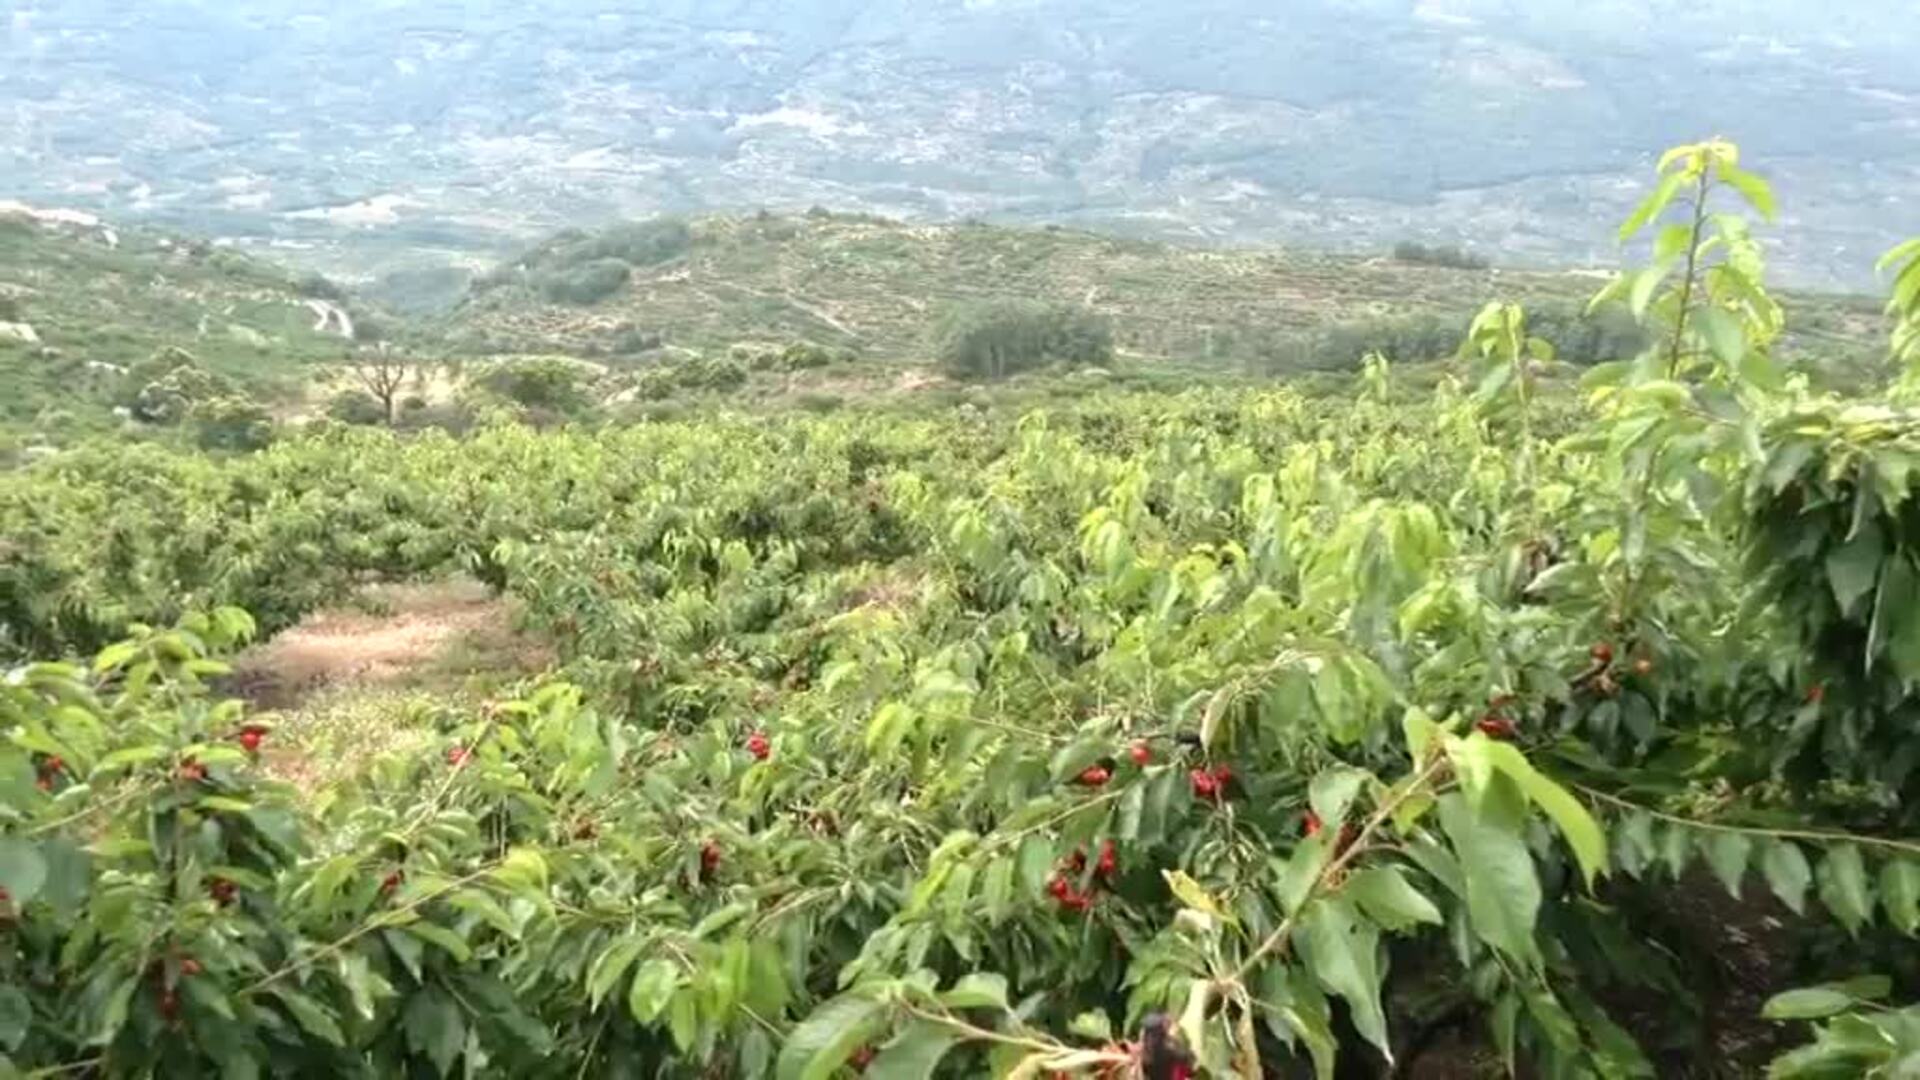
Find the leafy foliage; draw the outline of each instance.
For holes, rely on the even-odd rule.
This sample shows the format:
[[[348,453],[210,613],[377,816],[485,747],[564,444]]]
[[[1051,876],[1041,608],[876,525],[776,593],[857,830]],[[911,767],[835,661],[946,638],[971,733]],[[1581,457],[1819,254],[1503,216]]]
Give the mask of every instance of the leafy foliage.
[[[1415,1060],[1433,1010],[1475,1017],[1510,1070],[1569,1077],[1670,1075],[1691,1063],[1648,1035],[1700,1047],[1682,941],[1645,911],[1702,872],[1714,892],[1774,896],[1839,945],[1823,966],[1847,965],[1920,929],[1920,848],[1907,838],[1917,798],[1893,608],[1870,601],[1904,557],[1904,413],[1817,400],[1761,356],[1778,331],[1738,225],[1694,213],[1676,263],[1645,295],[1646,354],[1590,373],[1584,402],[1537,381],[1548,350],[1517,305],[1491,304],[1469,330],[1463,373],[1417,405],[1398,401],[1384,360],[1352,401],[1315,400],[1289,389],[1108,394],[1022,415],[706,417],[589,432],[494,424],[464,439],[331,429],[237,459],[104,448],[0,476],[0,648],[92,661],[23,665],[0,681],[0,882],[8,897],[0,1044],[15,1067],[133,1072],[156,1060],[236,1073],[835,1076],[1236,1075]],[[341,785],[300,796],[262,779],[250,752],[274,735],[217,694],[218,654],[259,627],[269,632],[370,577],[415,578],[459,567],[508,592],[559,653],[561,670],[483,708],[433,716],[434,753],[375,758]],[[1815,1043],[1852,1055],[1869,1033],[1899,1062],[1908,1021],[1863,1005],[1910,989],[1891,978],[1777,1000],[1773,1016],[1826,1019]],[[1724,186],[1769,205],[1724,144],[1701,144],[1668,164],[1700,201]],[[1609,1012],[1651,996],[1675,1015],[1631,1024]],[[1750,552],[1774,547],[1786,573],[1749,574]],[[1870,526],[1888,537],[1870,558],[1849,552]]]

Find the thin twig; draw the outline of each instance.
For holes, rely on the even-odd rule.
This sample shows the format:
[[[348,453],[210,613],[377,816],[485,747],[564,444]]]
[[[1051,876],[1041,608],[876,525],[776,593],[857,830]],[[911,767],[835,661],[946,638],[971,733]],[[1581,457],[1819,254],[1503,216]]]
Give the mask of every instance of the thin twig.
[[[1780,829],[1758,826],[1743,826],[1703,821],[1656,810],[1584,785],[1574,785],[1576,789],[1594,799],[1622,809],[1642,812],[1661,820],[1707,831],[1755,835],[1783,839],[1796,839],[1819,843],[1852,843],[1920,856],[1920,843],[1833,831],[1802,829]]]

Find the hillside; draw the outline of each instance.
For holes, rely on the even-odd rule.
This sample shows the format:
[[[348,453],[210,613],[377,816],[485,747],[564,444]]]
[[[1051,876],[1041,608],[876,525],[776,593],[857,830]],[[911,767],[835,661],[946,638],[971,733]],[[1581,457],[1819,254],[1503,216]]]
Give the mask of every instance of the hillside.
[[[325,282],[209,243],[16,209],[0,212],[0,427],[52,420],[43,410],[57,410],[63,423],[100,422],[114,406],[130,405],[139,391],[137,366],[170,349],[184,350],[206,372],[255,397],[272,398],[296,391],[305,364],[339,357],[347,349],[353,323]]]
[[[1259,0],[809,0],[664,0],[628,10],[556,0],[509,4],[288,0],[232,5],[199,0],[27,0],[0,37],[0,169],[14,196],[214,235],[298,243],[300,257],[340,275],[439,261],[484,260],[567,224],[657,213],[827,205],[939,221],[1057,222],[1151,236],[1369,251],[1405,238],[1482,244],[1508,262],[1550,266],[1601,259],[1611,248],[1587,223],[1624,217],[1650,147],[1718,132],[1767,157],[1798,218],[1779,260],[1784,282],[1866,288],[1877,252],[1919,229],[1918,24],[1893,5],[1758,5],[1738,0],[1302,0],[1279,7]]]
[[[668,247],[646,244],[602,299],[565,295],[572,279],[657,224],[621,227],[602,234],[566,233],[480,280],[448,322],[458,352],[559,351],[591,356],[642,350],[657,339],[671,350],[711,351],[742,343],[784,343],[801,340],[856,350],[867,359],[896,365],[926,362],[930,329],[946,309],[982,300],[1019,298],[1090,308],[1110,318],[1122,361],[1191,364],[1269,372],[1352,364],[1364,348],[1403,349],[1424,360],[1453,351],[1467,316],[1494,296],[1524,300],[1547,321],[1572,325],[1605,276],[1592,271],[1549,273],[1457,268],[1395,259],[1287,250],[1206,249],[1116,238],[1072,230],[913,225],[875,216],[816,214],[721,217],[697,220]],[[1884,338],[1877,301],[1805,294],[1788,297],[1799,331],[1793,347],[1830,359],[1882,354]],[[1618,319],[1583,323],[1582,341],[1619,334]],[[1599,359],[1575,343],[1570,359]]]

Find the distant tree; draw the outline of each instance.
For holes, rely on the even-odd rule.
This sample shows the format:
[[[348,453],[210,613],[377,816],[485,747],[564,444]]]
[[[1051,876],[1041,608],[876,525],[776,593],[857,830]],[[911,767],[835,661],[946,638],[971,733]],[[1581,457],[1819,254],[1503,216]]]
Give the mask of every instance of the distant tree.
[[[402,391],[410,382],[418,380],[420,369],[412,357],[402,350],[386,343],[359,349],[345,367],[345,373],[352,382],[379,404],[385,424],[390,427],[395,424],[397,403]]]
[[[550,301],[582,306],[593,304],[613,294],[626,284],[631,275],[631,265],[617,258],[602,258],[577,265],[540,273],[534,276],[534,282],[543,296]]]
[[[1113,353],[1111,326],[1106,318],[1086,309],[1046,305],[1027,301],[1003,300],[955,308],[946,313],[935,329],[938,362],[947,373],[962,378],[996,379],[1044,365],[1097,366],[1110,363]]]
[[[379,401],[363,390],[349,387],[338,392],[329,399],[326,411],[328,417],[342,423],[354,425],[376,425],[385,422],[385,411]]]
[[[541,357],[500,361],[486,365],[473,378],[474,385],[488,394],[535,413],[549,416],[570,417],[583,413],[593,405],[593,385],[600,375],[593,366],[563,357]]]
[[[195,439],[201,448],[243,451],[262,449],[273,441],[275,434],[273,419],[267,409],[247,396],[237,394],[218,397],[195,404],[190,414]]]
[[[1404,241],[1397,244],[1393,250],[1393,258],[1397,261],[1459,269],[1476,270],[1487,269],[1491,263],[1485,258],[1468,252],[1457,246],[1445,245],[1430,246],[1411,241]]]

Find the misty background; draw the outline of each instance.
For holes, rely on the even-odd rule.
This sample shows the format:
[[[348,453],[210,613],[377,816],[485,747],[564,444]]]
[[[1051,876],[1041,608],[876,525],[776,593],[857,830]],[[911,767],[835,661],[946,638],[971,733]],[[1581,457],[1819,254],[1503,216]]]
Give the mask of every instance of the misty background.
[[[560,0],[466,3],[383,0],[44,0],[10,5],[0,41],[0,197],[208,233],[350,278],[431,262],[481,266],[556,228],[673,211],[834,208],[942,221],[1054,222],[1164,239],[1373,251],[1403,240],[1458,243],[1507,265],[1613,264],[1612,226],[1645,188],[1659,149],[1717,133],[1736,139],[1778,189],[1784,220],[1770,233],[1778,277],[1791,284],[1869,289],[1876,255],[1920,226],[1920,22],[1894,4],[1749,3],[1744,0],[1192,0],[1116,3],[1105,0],[657,0],[640,6]]]

